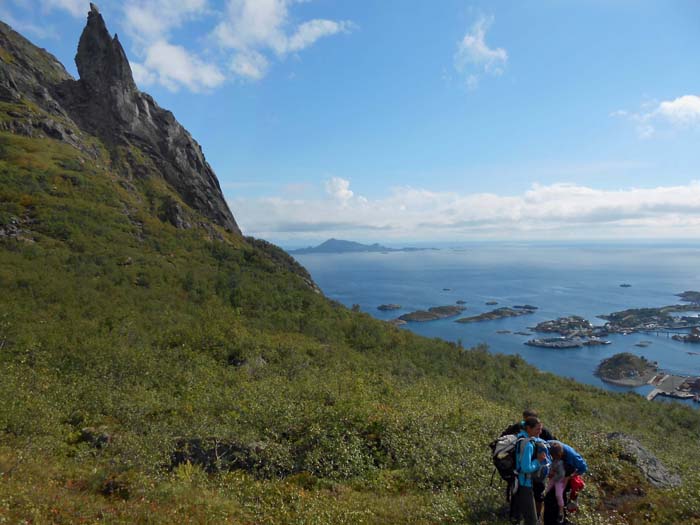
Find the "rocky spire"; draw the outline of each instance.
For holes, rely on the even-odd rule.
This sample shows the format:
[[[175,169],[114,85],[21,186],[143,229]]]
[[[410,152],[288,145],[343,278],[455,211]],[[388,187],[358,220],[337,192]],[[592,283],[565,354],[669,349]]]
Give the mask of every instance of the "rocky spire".
[[[223,195],[217,178],[198,144],[169,111],[163,109],[149,95],[138,90],[134,82],[128,59],[116,35],[112,38],[97,7],[91,3],[86,25],[80,38],[76,59],[80,80],[73,80],[55,58],[12,31],[10,27],[0,21],[0,50],[12,54],[9,63],[0,56],[0,101],[12,102],[25,97],[43,109],[48,118],[28,120],[21,118],[0,122],[0,130],[23,133],[32,136],[37,133],[64,141],[86,151],[93,151],[94,146],[84,141],[73,129],[77,129],[99,138],[113,156],[113,169],[126,177],[162,177],[178,195],[187,208],[175,200],[165,203],[161,218],[180,228],[209,225],[199,219],[198,214],[237,234],[241,233]],[[69,134],[64,125],[68,120],[74,122]]]
[[[111,38],[103,18],[95,4],[90,3],[90,10],[88,14],[87,23],[81,35],[75,60],[81,80],[89,90],[99,93],[107,93],[113,88],[128,92],[137,90],[134,82],[131,69],[125,53],[116,35]]]

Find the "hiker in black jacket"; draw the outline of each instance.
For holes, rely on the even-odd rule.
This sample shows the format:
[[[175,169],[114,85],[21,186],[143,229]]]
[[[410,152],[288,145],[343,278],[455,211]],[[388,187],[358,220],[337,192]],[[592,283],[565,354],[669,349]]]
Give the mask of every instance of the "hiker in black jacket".
[[[523,412],[523,416],[522,420],[507,427],[501,434],[501,436],[508,435],[516,435],[523,429],[524,420],[530,417],[539,417],[536,411],[529,409],[525,409]],[[543,427],[541,433],[539,437],[545,441],[558,440],[553,435],[547,428]]]
[[[502,432],[500,436],[509,435],[517,435],[523,428],[525,420],[530,417],[539,417],[536,411],[531,409],[525,409],[522,414],[523,418],[520,422],[515,423],[511,425]],[[537,516],[541,516],[544,498],[545,483],[533,480],[533,490],[536,506]],[[516,524],[519,520],[519,513],[516,507],[514,498],[510,498],[510,520]],[[546,441],[556,440],[552,433],[543,426],[539,437]],[[512,488],[509,484],[507,489],[509,495]]]

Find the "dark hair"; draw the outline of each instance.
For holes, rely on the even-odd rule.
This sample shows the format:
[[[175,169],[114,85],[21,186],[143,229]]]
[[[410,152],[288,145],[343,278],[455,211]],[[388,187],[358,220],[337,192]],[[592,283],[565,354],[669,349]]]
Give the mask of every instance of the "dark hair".
[[[529,408],[523,411],[523,419],[527,419],[529,417],[538,417],[538,413],[533,409]]]
[[[539,419],[539,418],[532,416],[525,418],[523,426],[529,428],[533,428],[537,426],[537,425],[541,423]]]
[[[550,443],[549,449],[550,453],[553,458],[559,458],[563,456],[563,452],[564,452],[563,448],[561,444],[557,442],[552,442],[554,443]]]

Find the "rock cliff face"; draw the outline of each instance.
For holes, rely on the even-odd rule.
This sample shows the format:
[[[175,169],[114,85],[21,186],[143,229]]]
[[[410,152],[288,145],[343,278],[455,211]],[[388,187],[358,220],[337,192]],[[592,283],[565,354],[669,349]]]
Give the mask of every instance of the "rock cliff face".
[[[217,178],[204,157],[201,148],[170,112],[159,107],[150,95],[137,90],[127,57],[116,35],[112,38],[95,4],[91,4],[86,26],[81,36],[75,61],[81,78],[75,81],[55,58],[45,51],[37,48],[0,21],[0,102],[16,102],[26,98],[43,110],[38,114],[14,114],[10,120],[0,122],[0,129],[32,136],[46,136],[64,141],[86,152],[90,150],[89,142],[81,139],[83,133],[98,137],[112,153],[116,161],[130,163],[129,155],[125,160],[116,151],[136,148],[147,157],[154,170],[166,180],[187,205],[229,231],[241,233],[221,191]],[[179,214],[171,222],[181,228],[191,227],[191,223]],[[135,166],[124,171],[126,176],[149,176]]]

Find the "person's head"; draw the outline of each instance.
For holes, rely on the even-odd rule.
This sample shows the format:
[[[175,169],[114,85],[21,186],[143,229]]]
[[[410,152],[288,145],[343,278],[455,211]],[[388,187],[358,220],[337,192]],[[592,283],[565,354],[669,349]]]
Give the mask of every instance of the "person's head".
[[[525,420],[529,417],[535,417],[535,418],[539,417],[537,412],[530,408],[528,408],[523,411],[523,420]]]
[[[530,437],[538,437],[540,434],[542,429],[542,425],[539,419],[533,415],[529,417],[525,418],[523,427],[524,429]]]
[[[550,443],[549,449],[551,457],[554,459],[560,459],[562,458],[564,453],[563,448],[561,444],[557,442],[552,442],[554,443]]]

